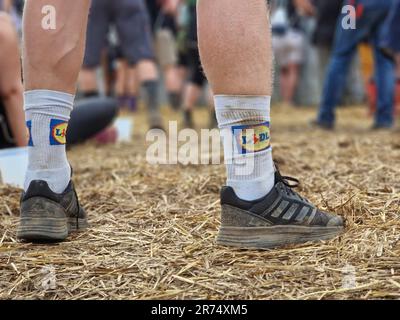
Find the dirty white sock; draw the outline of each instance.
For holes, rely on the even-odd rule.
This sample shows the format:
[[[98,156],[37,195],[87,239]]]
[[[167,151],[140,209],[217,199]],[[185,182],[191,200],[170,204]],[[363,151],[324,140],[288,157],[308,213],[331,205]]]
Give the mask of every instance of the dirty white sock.
[[[29,147],[29,156],[28,169],[26,175],[24,187],[26,192],[32,180],[42,180],[46,181],[53,192],[61,193],[65,190],[69,183],[71,174],[71,169],[66,156],[66,134],[68,123],[73,106],[74,100],[74,96],[68,93],[46,90],[34,90],[25,92],[24,97],[24,103],[27,126],[30,132]]]
[[[227,169],[227,185],[233,188],[238,197],[244,200],[251,201],[259,199],[263,197],[269,193],[273,187],[275,182],[275,171],[272,156],[272,149],[270,143],[270,102],[271,98],[268,96],[240,96],[218,95],[215,98],[216,114],[224,145],[225,162]]]

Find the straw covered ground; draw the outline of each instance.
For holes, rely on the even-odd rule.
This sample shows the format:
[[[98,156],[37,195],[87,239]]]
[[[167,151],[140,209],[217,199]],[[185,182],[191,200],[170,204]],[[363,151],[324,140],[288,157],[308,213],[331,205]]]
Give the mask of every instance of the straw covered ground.
[[[340,110],[338,127],[334,134],[308,128],[308,122],[314,114],[312,110],[290,110],[277,108],[273,113],[273,131],[274,154],[284,174],[301,178],[301,192],[322,207],[343,215],[347,221],[346,233],[332,241],[283,248],[278,250],[258,251],[233,249],[217,246],[215,240],[219,224],[219,189],[224,181],[224,166],[152,166],[145,161],[143,115],[136,119],[135,139],[130,143],[100,148],[91,143],[75,148],[69,152],[80,197],[90,215],[91,228],[87,231],[73,236],[65,243],[50,246],[25,244],[16,242],[16,228],[18,217],[19,190],[4,186],[0,188],[0,299],[265,299],[400,299],[400,221],[399,217],[400,185],[400,133],[374,132],[368,131],[370,123],[363,108]]]

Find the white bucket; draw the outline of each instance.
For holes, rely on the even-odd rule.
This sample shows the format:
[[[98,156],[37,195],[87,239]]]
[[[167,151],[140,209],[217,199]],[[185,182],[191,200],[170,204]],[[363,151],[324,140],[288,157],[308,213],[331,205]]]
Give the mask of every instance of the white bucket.
[[[132,136],[134,123],[132,118],[118,118],[115,122],[114,124],[117,130],[118,134],[118,142],[129,142],[132,140]]]
[[[14,148],[8,149],[0,150],[0,183],[7,184],[11,185],[16,187],[23,188],[24,184],[25,175],[28,163],[28,148]]]

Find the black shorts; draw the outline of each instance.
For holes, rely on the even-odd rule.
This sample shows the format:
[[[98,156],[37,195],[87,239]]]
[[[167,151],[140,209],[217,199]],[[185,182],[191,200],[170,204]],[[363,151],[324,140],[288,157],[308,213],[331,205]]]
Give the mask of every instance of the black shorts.
[[[5,109],[1,100],[0,98],[0,149],[10,148],[16,146],[15,143],[10,127],[5,111]]]
[[[118,34],[122,56],[126,59],[130,65],[135,65],[138,61],[149,59],[154,60],[155,58],[151,31],[150,20],[144,0],[92,0],[92,5],[90,10],[87,34],[86,50],[83,64],[85,68],[94,68],[100,65],[102,50],[107,46],[107,36],[111,25],[114,24]]]
[[[187,58],[189,66],[189,77],[188,81],[193,84],[200,86],[202,86],[206,84],[207,83],[207,79],[204,73],[202,68],[201,63],[199,52],[199,50],[197,46],[191,46],[191,47],[187,49]]]

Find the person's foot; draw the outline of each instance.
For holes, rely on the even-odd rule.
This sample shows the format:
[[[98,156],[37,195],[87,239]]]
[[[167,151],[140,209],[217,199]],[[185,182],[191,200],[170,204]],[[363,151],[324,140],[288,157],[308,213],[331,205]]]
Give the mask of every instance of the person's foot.
[[[391,124],[379,124],[375,123],[372,127],[371,130],[375,131],[386,130],[391,130],[393,129],[393,125]]]
[[[184,110],[183,115],[183,124],[185,128],[193,129],[194,127],[193,117],[192,112],[191,110]]]
[[[154,113],[150,115],[149,120],[149,124],[150,130],[160,130],[165,131],[163,124],[163,120],[161,114],[157,113]]]
[[[85,210],[81,207],[72,181],[61,195],[53,192],[45,181],[37,180],[32,181],[27,191],[22,194],[21,198],[20,221],[16,237],[20,240],[32,242],[59,242],[65,240],[70,233],[87,228],[88,226],[87,216]]]
[[[333,123],[323,122],[316,119],[310,122],[310,124],[312,127],[330,131],[334,130],[334,125]]]
[[[298,184],[298,180],[288,177],[283,177],[276,170],[275,179],[275,185],[271,192],[262,199],[250,202],[239,199],[231,187],[224,187],[221,192],[222,218],[217,243],[221,245],[234,246],[244,248],[271,248],[311,241],[325,240],[335,237],[343,231],[344,223],[341,217],[318,210],[315,206],[291,189],[296,186],[291,186],[289,181],[294,181]]]

